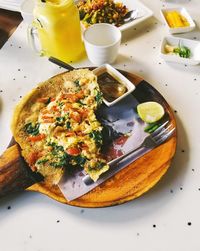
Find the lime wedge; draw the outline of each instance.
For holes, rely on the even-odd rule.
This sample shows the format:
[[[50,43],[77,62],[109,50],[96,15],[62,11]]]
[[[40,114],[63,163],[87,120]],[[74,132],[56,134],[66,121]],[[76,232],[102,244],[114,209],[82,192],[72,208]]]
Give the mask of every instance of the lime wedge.
[[[148,102],[142,103],[137,106],[137,110],[138,114],[143,121],[147,123],[152,123],[156,122],[162,118],[164,116],[165,112],[163,107],[159,103],[151,101],[152,102]]]

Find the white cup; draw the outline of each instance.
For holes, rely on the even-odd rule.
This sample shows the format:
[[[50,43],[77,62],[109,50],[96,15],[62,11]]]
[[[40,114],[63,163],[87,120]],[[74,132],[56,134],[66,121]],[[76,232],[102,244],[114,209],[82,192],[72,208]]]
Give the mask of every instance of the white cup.
[[[121,32],[118,28],[113,25],[104,23],[98,23],[100,24],[95,24],[91,26],[84,31],[83,36],[86,52],[89,59],[93,64],[97,65],[101,65],[106,63],[110,64],[114,62],[117,57],[118,52],[121,41]]]

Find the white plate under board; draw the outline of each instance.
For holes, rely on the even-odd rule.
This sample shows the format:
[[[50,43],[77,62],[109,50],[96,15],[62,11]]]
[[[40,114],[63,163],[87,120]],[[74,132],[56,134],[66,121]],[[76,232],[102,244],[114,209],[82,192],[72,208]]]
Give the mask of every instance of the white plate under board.
[[[163,38],[161,45],[161,49],[160,54],[161,56],[165,61],[172,62],[180,63],[190,65],[196,65],[200,63],[200,41],[196,41],[194,40],[177,37],[169,36],[167,36]],[[185,46],[189,48],[191,52],[191,54],[190,58],[185,58],[178,56],[180,55],[169,54],[165,52],[165,45],[168,44],[174,46]]]

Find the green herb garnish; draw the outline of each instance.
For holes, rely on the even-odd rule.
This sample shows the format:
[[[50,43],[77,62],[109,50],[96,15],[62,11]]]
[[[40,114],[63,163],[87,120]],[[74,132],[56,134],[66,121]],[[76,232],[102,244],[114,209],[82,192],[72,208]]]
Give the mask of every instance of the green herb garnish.
[[[102,99],[103,97],[102,92],[98,91],[97,90],[97,95],[96,93],[95,99],[98,105],[102,103]]]
[[[47,160],[49,159],[44,158],[46,159],[41,159],[36,162],[36,164],[41,165],[39,164],[44,164],[49,161]]]
[[[56,124],[59,125],[63,125],[65,121],[65,118],[63,117],[56,117]]]
[[[173,52],[176,54],[177,54],[181,57],[186,58],[190,58],[191,52],[189,48],[184,46],[180,46],[176,48],[175,48]]]
[[[161,124],[156,122],[155,123],[151,123],[147,125],[144,129],[145,132],[149,133],[153,133],[156,129],[160,127]]]

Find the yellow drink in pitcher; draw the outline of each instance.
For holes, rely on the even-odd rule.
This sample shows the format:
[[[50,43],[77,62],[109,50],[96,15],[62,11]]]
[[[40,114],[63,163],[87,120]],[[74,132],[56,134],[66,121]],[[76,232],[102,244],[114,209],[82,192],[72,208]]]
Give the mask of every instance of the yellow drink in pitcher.
[[[36,6],[34,10],[34,19],[33,26],[37,28],[40,42],[42,49],[42,53],[47,56],[52,56],[66,62],[76,61],[80,59],[83,55],[84,49],[83,42],[81,36],[81,31],[79,15],[78,9],[75,5],[73,0],[37,0]]]

